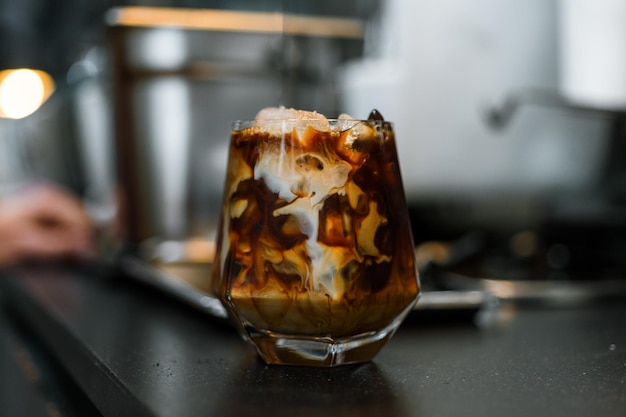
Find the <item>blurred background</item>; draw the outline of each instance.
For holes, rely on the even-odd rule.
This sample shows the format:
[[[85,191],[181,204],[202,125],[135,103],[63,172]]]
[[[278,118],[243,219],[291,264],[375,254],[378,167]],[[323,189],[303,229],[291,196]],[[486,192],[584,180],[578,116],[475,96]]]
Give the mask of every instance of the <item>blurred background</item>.
[[[431,241],[472,242],[466,254],[484,250],[493,261],[481,264],[480,274],[571,278],[583,270],[621,277],[626,263],[626,181],[624,113],[626,106],[626,3],[618,0],[516,0],[505,2],[494,0],[402,0],[228,1],[0,0],[0,71],[27,68],[43,71],[50,76],[32,110],[13,115],[1,106],[11,71],[0,73],[0,188],[6,192],[29,180],[45,178],[66,185],[85,200],[94,218],[104,229],[114,223],[123,233],[120,237],[161,262],[205,262],[210,256],[216,225],[231,120],[253,117],[261,107],[283,105],[318,111],[332,118],[343,112],[364,119],[374,107],[395,124],[401,166],[417,244]],[[15,87],[18,97],[28,97],[28,87]]]

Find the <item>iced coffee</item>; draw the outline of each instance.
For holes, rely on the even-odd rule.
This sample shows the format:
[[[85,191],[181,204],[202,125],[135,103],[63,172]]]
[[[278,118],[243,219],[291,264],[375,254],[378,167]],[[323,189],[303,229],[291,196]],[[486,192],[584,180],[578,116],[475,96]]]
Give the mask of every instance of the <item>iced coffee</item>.
[[[370,360],[388,340],[416,301],[419,291],[408,212],[400,174],[392,125],[374,110],[368,120],[356,120],[346,115],[330,120],[321,114],[282,108],[270,108],[260,111],[255,120],[236,122],[232,131],[222,214],[213,279],[214,286],[243,336],[254,344],[263,359],[269,363],[328,366]]]

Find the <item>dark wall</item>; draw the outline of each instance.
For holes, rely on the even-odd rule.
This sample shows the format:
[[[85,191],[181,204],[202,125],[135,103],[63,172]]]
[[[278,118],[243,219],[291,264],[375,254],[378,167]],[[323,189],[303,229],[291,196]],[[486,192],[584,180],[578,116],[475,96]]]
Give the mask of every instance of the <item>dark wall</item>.
[[[158,0],[0,0],[0,69],[20,67],[31,67],[45,70],[56,76],[62,76],[69,67],[90,44],[104,41],[104,29],[103,14],[110,8],[116,6],[133,5],[172,7],[237,9],[265,11],[280,11],[309,14],[363,17],[371,15],[378,7],[380,0],[351,0],[347,1],[323,0],[188,0],[180,1]]]

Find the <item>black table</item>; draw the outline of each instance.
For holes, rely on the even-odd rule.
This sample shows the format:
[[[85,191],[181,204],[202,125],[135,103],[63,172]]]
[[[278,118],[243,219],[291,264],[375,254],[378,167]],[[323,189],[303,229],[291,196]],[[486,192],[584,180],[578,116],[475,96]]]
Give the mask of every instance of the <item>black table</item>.
[[[33,408],[48,416],[50,407],[66,410],[62,415],[145,416],[389,416],[626,416],[626,304],[621,299],[557,309],[505,304],[469,317],[442,320],[414,313],[373,362],[328,369],[264,365],[224,321],[203,314],[160,292],[133,281],[116,272],[94,268],[45,267],[10,271],[1,276],[3,307],[0,323],[2,334],[2,379],[0,399],[9,403],[6,414],[0,407],[0,415],[37,415]],[[21,350],[39,359],[49,382],[29,383],[27,367],[19,359]],[[33,400],[20,401],[19,396]]]

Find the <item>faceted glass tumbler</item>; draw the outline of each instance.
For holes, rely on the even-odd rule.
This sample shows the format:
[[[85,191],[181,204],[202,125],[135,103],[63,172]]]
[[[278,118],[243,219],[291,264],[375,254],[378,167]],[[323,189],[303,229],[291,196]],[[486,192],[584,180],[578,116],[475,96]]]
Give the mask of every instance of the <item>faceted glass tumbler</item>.
[[[254,346],[263,360],[269,364],[302,365],[326,367],[371,360],[389,340],[417,301],[420,289],[407,206],[401,178],[392,123],[381,120],[326,119],[320,120],[285,120],[247,120],[234,122],[231,138],[217,251],[212,277],[213,289],[221,299],[242,336]]]

